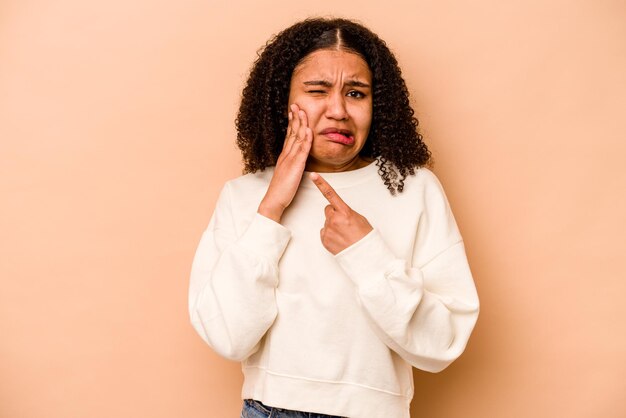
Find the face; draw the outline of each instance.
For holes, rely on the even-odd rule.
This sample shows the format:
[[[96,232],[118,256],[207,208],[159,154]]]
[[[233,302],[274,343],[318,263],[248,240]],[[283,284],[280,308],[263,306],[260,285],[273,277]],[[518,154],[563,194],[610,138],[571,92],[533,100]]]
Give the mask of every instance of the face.
[[[372,118],[372,76],[368,65],[359,55],[341,50],[317,50],[306,56],[294,70],[290,85],[289,104],[295,103],[306,113],[309,125],[313,134],[313,142],[305,170],[321,172],[346,171],[362,167],[368,163],[359,156],[368,136]]]

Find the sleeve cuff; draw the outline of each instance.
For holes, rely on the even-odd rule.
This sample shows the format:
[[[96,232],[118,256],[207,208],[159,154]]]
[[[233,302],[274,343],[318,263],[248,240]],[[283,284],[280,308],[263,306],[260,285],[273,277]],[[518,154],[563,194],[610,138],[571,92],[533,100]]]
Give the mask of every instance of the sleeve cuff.
[[[374,229],[360,240],[335,255],[335,258],[344,271],[359,288],[366,288],[374,285],[377,281],[386,279],[388,274],[395,266],[398,261],[394,255],[386,244],[377,230]]]
[[[282,225],[266,217],[256,213],[252,221],[242,236],[239,241],[239,245],[243,248],[257,255],[268,259],[276,263],[280,260],[291,237],[291,232]]]

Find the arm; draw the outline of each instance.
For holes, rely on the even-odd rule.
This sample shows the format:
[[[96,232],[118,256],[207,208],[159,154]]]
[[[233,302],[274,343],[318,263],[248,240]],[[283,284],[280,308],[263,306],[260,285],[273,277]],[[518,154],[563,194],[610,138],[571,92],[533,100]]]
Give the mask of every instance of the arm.
[[[371,230],[357,241],[344,239],[350,236],[347,225],[359,223],[352,221],[334,222],[327,212],[327,221],[322,236],[323,243],[335,256],[336,260],[355,285],[359,301],[371,323],[374,330],[385,344],[414,366],[427,371],[436,372],[443,370],[463,352],[478,315],[479,303],[461,238],[443,190],[434,175],[429,174],[424,197],[424,210],[419,222],[412,260],[404,260],[395,256],[377,229]],[[324,196],[330,196],[331,206],[341,206],[327,185],[314,178]],[[340,210],[331,213],[335,218]]]
[[[258,208],[258,212],[240,237],[236,234],[228,185],[222,191],[208,228],[203,235],[195,256],[191,276],[189,299],[191,322],[198,333],[216,352],[231,360],[243,360],[256,351],[260,340],[273,323],[277,314],[275,291],[278,281],[278,263],[290,239],[290,232],[279,223],[284,211],[290,204],[298,189],[312,142],[312,132],[308,125],[306,114],[295,103],[290,108],[287,135],[267,191]]]
[[[240,236],[236,235],[232,216],[228,185],[222,191],[208,227],[202,237],[194,258],[191,275],[189,294],[189,306],[192,325],[203,339],[218,353],[227,358],[240,361],[257,351],[259,341],[272,324],[277,314],[275,291],[278,281],[278,262],[290,239],[290,232],[281,225],[257,213],[248,227]]]
[[[478,303],[462,242],[455,243],[425,265],[412,267],[405,261],[395,257],[384,242],[379,233],[375,230],[356,244],[337,256],[338,262],[356,286],[359,300],[379,337],[393,350],[415,367],[432,372],[442,371],[463,352],[478,315]]]

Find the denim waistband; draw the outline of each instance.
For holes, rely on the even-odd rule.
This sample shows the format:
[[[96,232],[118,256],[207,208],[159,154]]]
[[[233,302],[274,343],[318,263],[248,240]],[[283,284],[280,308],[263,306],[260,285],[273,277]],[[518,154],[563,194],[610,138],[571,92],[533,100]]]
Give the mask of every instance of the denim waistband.
[[[291,410],[273,407],[266,405],[259,401],[251,399],[245,399],[241,415],[241,418],[346,418],[344,417],[308,412]]]

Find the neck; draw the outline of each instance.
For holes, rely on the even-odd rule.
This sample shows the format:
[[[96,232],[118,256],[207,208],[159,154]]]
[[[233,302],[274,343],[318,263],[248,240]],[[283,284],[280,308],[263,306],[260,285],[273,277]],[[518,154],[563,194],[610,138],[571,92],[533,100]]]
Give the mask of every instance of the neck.
[[[366,157],[357,156],[348,162],[339,164],[334,164],[324,163],[316,160],[310,156],[306,164],[305,170],[309,172],[327,173],[351,171],[362,168],[370,164],[373,160],[373,159]]]

